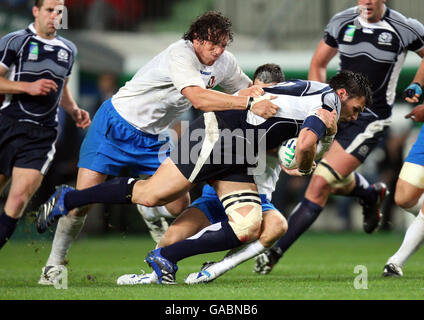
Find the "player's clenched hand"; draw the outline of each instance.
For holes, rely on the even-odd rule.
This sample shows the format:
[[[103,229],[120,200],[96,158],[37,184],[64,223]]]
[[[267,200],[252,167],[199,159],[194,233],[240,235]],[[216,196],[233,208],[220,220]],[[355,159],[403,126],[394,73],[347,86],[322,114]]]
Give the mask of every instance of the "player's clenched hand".
[[[418,103],[419,101],[419,97],[421,96],[422,92],[421,86],[419,83],[415,82],[414,82],[406,88],[403,94],[406,101],[410,103]]]
[[[27,83],[26,90],[25,90],[29,95],[36,96],[40,96],[38,95],[44,96],[48,95],[51,91],[57,91],[58,86],[57,85],[53,80],[45,79],[40,79],[34,82]]]
[[[77,127],[84,129],[88,127],[91,123],[91,121],[90,116],[88,112],[82,109],[78,108],[74,109],[71,115]]]
[[[267,94],[253,99],[250,110],[257,115],[258,115],[266,119],[273,117],[277,112],[279,107],[270,101],[278,97],[274,96],[271,96]]]
[[[245,96],[256,97],[260,96],[264,94],[264,90],[258,85],[253,85],[250,87],[246,88],[239,91],[239,96]]]
[[[405,118],[409,118],[416,122],[424,122],[424,104],[423,104],[415,107],[410,113],[405,116]]]
[[[325,125],[327,129],[326,131],[326,135],[331,136],[336,134],[337,132],[337,120],[338,122],[337,114],[336,110],[331,111],[331,112],[322,108],[317,110],[316,114]]]
[[[280,165],[280,166],[285,173],[291,176],[304,176],[312,174],[316,167],[316,165],[315,160],[312,165],[312,166],[311,170],[307,173],[303,172],[300,172],[298,168],[290,169],[287,168],[282,165]]]

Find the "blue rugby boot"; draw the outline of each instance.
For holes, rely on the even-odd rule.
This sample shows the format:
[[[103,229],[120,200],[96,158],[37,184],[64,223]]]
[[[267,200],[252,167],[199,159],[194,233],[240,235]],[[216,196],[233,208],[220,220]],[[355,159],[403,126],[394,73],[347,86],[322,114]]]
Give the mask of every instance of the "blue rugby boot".
[[[67,192],[75,190],[75,189],[67,185],[62,185],[57,187],[55,193],[51,196],[47,202],[40,206],[36,213],[36,225],[38,233],[43,233],[57,220],[62,216],[68,215],[68,211],[64,204],[64,198]]]
[[[161,248],[158,248],[150,252],[149,252],[144,261],[154,270],[158,277],[158,284],[176,284],[176,272],[178,269],[177,265],[168,260],[162,256],[161,256],[160,252]]]

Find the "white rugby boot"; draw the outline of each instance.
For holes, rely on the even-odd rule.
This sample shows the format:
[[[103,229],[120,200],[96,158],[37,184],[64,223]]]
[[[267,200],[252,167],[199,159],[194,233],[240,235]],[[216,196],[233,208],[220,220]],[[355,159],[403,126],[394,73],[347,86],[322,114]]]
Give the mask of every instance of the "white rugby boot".
[[[63,272],[67,272],[67,268],[63,265],[50,265],[42,268],[42,271],[38,284],[43,285],[55,285],[55,283],[59,283],[59,282],[62,278],[62,274]]]
[[[158,278],[155,272],[149,273],[146,274],[142,269],[142,273],[140,274],[127,274],[120,276],[117,280],[117,284],[120,285],[132,285],[149,284],[158,283]]]

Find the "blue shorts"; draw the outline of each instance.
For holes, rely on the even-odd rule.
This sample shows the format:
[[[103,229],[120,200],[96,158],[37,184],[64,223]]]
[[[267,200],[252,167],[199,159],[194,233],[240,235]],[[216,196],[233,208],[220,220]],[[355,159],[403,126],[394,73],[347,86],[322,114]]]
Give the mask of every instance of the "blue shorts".
[[[201,197],[198,198],[189,206],[197,208],[203,212],[207,217],[211,224],[224,221],[228,221],[228,218],[225,212],[224,208],[215,191],[211,186],[206,184],[203,188]],[[261,194],[262,208],[263,212],[270,210],[274,210],[278,211],[272,203],[267,199],[265,195]]]
[[[424,166],[424,126],[423,126],[419,134],[406,159],[405,158],[405,162],[408,162]]]
[[[158,135],[154,135],[142,132],[131,125],[118,114],[110,100],[105,101],[96,113],[83,142],[81,146],[78,167],[85,168],[108,175],[119,176],[123,168],[129,168],[131,176],[138,176],[141,174],[147,174],[152,175],[169,154],[172,144],[168,133]]]

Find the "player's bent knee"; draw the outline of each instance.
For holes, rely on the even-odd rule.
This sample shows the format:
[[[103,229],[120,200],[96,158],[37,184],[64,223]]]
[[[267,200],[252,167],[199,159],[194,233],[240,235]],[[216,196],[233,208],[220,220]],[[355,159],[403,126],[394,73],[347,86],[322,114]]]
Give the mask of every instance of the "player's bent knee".
[[[229,218],[229,223],[237,237],[242,242],[246,242],[258,239],[259,237],[262,219],[262,211],[261,200],[258,192],[250,190],[242,190],[223,195],[220,199]]]
[[[287,220],[285,218],[282,214],[275,212],[270,212],[265,215],[264,220],[264,227],[261,234],[260,238],[260,242],[261,242],[263,246],[268,248],[270,247],[287,232],[288,226]]]

